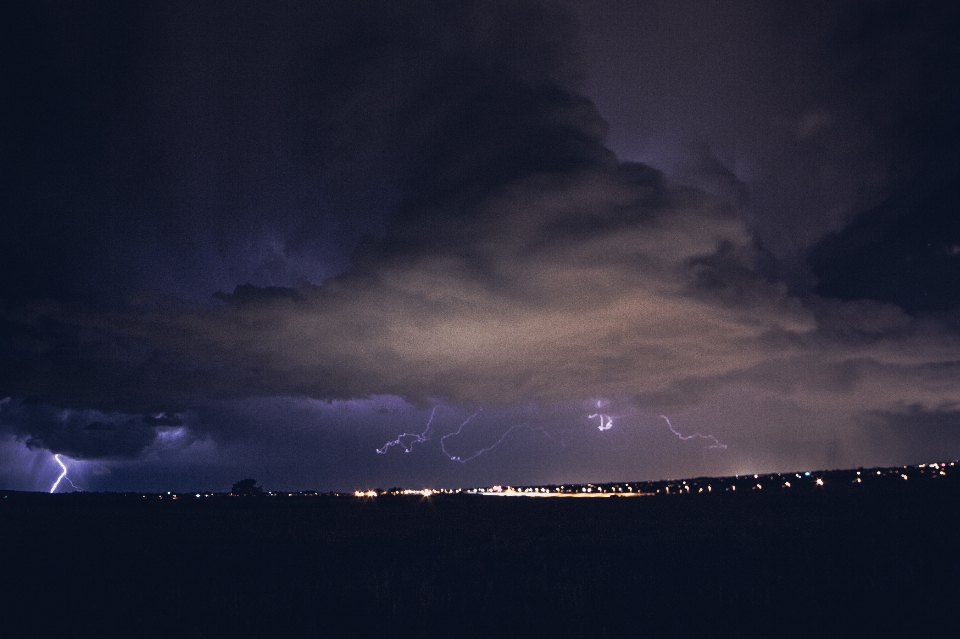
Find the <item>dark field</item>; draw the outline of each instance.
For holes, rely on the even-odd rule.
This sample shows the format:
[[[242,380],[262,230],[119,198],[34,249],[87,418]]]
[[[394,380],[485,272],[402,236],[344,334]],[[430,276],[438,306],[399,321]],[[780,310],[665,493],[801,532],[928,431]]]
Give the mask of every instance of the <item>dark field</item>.
[[[953,636],[960,624],[960,484],[955,475],[936,482],[907,482],[863,490],[781,491],[600,499],[537,499],[461,496],[352,498],[344,497],[164,499],[114,495],[45,495],[10,493],[0,500],[2,636],[76,636],[81,630],[99,636],[551,636],[820,636],[944,632]]]

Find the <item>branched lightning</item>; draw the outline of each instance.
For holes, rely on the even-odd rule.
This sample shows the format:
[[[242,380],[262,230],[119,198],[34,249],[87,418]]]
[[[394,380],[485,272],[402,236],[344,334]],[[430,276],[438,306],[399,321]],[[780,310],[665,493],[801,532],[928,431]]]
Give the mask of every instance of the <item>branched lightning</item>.
[[[468,457],[462,458],[459,456],[449,454],[444,448],[444,452],[451,461],[455,461],[461,463],[466,463],[486,453],[495,448],[505,441],[508,435],[514,430],[521,427],[523,425],[516,425],[507,430],[501,438],[491,445],[475,452]]]
[[[675,429],[669,419],[669,418],[664,415],[660,415],[661,418],[665,420],[671,432],[681,440],[685,441],[698,438],[701,439],[705,439],[714,442],[707,448],[727,450],[727,445],[723,444],[713,435],[704,435],[699,433],[695,433],[690,435],[684,435]]]
[[[454,433],[449,433],[440,439],[441,449],[450,460],[464,463],[484,453],[500,444],[506,436],[506,432],[499,441],[488,448],[478,452],[466,459],[462,459],[458,456],[452,455],[445,449],[445,442],[448,438],[458,436],[467,424],[479,415],[483,408],[480,408],[460,424],[459,428]]]
[[[713,449],[726,450],[727,446],[719,441],[715,436],[696,433],[689,435],[685,435],[674,428],[668,417],[664,415],[659,415],[666,422],[670,431],[682,441],[686,441],[694,439],[704,439],[711,442],[708,448]],[[613,426],[613,415],[598,412],[587,416],[591,419],[595,418],[599,419],[598,430],[603,431],[610,430]],[[602,408],[608,403],[603,400],[599,400],[595,403],[598,409]]]
[[[52,486],[49,492],[54,494],[60,482],[65,479],[76,491],[83,491],[66,476],[68,471],[67,467],[60,458],[59,454],[55,454],[54,458],[61,467],[62,471]]]
[[[403,448],[406,453],[411,452],[413,445],[417,443],[423,443],[429,440],[428,434],[430,430],[437,408],[435,405],[425,427],[422,433],[403,433],[394,440],[388,442],[375,451],[379,454],[386,454],[389,449],[394,446],[399,445]],[[406,442],[404,440],[404,438],[414,438]]]
[[[523,428],[540,432],[549,439],[565,447],[565,442],[561,441],[557,442],[543,427],[532,427],[527,424],[518,424],[511,427],[494,443],[475,452],[466,458],[453,454],[447,450],[446,443],[448,439],[456,437],[462,433],[465,427],[484,410],[480,408],[468,417],[461,423],[456,431],[446,434],[440,438],[440,448],[449,460],[461,463],[466,463],[488,452],[503,443],[513,431]],[[420,433],[404,433],[375,451],[379,454],[386,454],[391,447],[400,445],[406,453],[410,453],[415,443],[426,443],[430,439],[429,435],[436,411],[436,407],[434,407],[424,430]]]
[[[503,443],[513,431],[524,428],[534,431],[540,432],[550,440],[560,444],[562,447],[566,445],[562,442],[557,442],[549,434],[546,430],[541,427],[533,428],[526,424],[517,424],[508,429],[496,442],[491,445],[477,451],[467,458],[464,458],[448,453],[441,439],[441,448],[451,461],[455,461],[461,463],[466,463],[488,452]],[[456,433],[449,434],[442,439],[453,436],[459,433],[459,429]]]

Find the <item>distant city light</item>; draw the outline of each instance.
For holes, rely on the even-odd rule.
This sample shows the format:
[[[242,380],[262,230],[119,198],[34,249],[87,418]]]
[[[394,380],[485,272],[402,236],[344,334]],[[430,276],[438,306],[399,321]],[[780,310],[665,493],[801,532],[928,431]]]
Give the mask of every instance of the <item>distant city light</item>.
[[[422,498],[463,494],[508,497],[565,498],[603,498],[644,497],[662,494],[671,496],[712,493],[714,483],[720,492],[737,492],[737,483],[743,476],[707,477],[673,480],[518,486],[497,484],[487,487],[459,488],[381,489],[358,489],[350,493],[305,491],[295,492],[267,492],[268,496],[295,498],[326,496],[330,497],[351,496],[358,498],[374,498],[382,496],[417,496]],[[763,490],[765,485],[800,490],[805,486],[814,486],[830,491],[843,490],[845,486],[869,485],[872,481],[879,483],[897,477],[905,481],[912,477],[918,482],[937,480],[953,472],[956,462],[935,462],[912,466],[862,470],[805,471],[801,473],[787,473],[753,474],[754,481],[744,485],[748,491]],[[143,499],[150,497],[177,499],[183,495],[166,490],[165,494],[132,494]],[[205,497],[220,498],[233,496],[229,493],[209,493],[199,492],[194,494],[195,498]],[[55,457],[62,467],[67,465]]]

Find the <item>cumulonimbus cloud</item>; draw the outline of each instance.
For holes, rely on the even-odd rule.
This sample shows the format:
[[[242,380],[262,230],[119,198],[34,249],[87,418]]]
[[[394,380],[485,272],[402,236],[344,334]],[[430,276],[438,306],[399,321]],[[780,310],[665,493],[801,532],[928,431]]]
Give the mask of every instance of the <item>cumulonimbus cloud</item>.
[[[239,288],[219,305],[118,312],[56,309],[33,318],[59,323],[64,334],[88,346],[66,371],[48,370],[49,402],[101,401],[126,410],[189,406],[192,399],[292,394],[325,399],[389,394],[483,404],[577,401],[594,396],[650,397],[679,407],[725,385],[748,386],[807,405],[883,410],[919,405],[935,409],[960,400],[956,341],[943,327],[909,317],[891,305],[799,299],[753,273],[750,239],[734,215],[700,193],[669,187],[652,171],[639,181],[632,166],[551,176],[532,176],[509,185],[434,234],[441,239],[409,251],[370,258],[363,270],[300,289]],[[106,379],[111,393],[72,378],[72,366],[84,366],[89,380]]]
[[[374,158],[395,163],[382,177],[397,200],[378,203],[390,211],[382,234],[357,248],[349,271],[321,282],[294,287],[241,284],[211,304],[144,296],[113,305],[42,298],[5,303],[0,312],[0,397],[128,416],[173,414],[212,400],[272,396],[342,399],[391,394],[419,403],[431,399],[470,404],[564,403],[609,396],[676,409],[689,408],[730,387],[775,397],[805,410],[867,414],[949,410],[960,401],[960,343],[944,324],[909,316],[893,305],[799,297],[760,270],[755,237],[739,215],[747,187],[711,164],[711,189],[672,184],[651,166],[619,162],[604,145],[604,122],[590,101],[576,90],[576,74],[561,51],[568,23],[532,3],[468,3],[443,11],[428,2],[382,16],[350,12],[350,24],[386,30],[392,38],[350,45],[348,28],[330,35],[329,54],[343,44],[346,73],[332,60],[318,61],[317,77],[303,85],[289,126],[307,131],[304,154],[323,157],[326,182]],[[96,417],[83,430],[105,442],[86,451],[92,455],[129,454],[153,440],[150,419],[109,421]],[[408,38],[383,22],[398,17],[421,26]],[[136,434],[119,448],[107,440],[112,427]],[[23,423],[23,433],[44,433],[44,442],[59,442],[51,430]],[[214,231],[230,226],[223,211],[208,218]],[[478,8],[497,8],[496,19],[476,20]],[[523,20],[527,39],[506,28],[512,20]],[[83,444],[70,441],[71,450],[82,454]]]

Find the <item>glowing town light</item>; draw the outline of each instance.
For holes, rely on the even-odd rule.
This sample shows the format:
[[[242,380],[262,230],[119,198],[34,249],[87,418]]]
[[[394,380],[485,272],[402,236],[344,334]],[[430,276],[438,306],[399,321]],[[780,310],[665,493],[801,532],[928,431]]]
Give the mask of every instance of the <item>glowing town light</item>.
[[[711,449],[727,449],[726,445],[721,443],[714,435],[704,435],[699,433],[695,433],[691,435],[685,435],[674,429],[669,419],[664,415],[660,415],[661,418],[665,420],[671,432],[683,441],[699,438],[709,440],[713,442],[708,448]]]
[[[55,461],[60,465],[62,471],[54,483],[49,491],[51,494],[55,492],[60,482],[65,479],[77,492],[82,490],[74,484],[67,476],[67,467],[60,458],[59,454],[55,454],[54,457]]]

